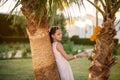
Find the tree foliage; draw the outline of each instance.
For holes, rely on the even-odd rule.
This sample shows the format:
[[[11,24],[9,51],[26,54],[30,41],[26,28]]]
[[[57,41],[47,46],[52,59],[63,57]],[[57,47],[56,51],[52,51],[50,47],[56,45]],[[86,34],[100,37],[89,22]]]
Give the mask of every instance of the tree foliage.
[[[120,0],[94,0],[94,2],[90,1],[92,0],[86,0],[93,5],[102,15],[104,19],[105,22],[108,17],[112,19],[115,15],[115,13],[119,10],[120,6]],[[97,3],[101,5],[101,7],[98,7],[100,6],[95,3]]]

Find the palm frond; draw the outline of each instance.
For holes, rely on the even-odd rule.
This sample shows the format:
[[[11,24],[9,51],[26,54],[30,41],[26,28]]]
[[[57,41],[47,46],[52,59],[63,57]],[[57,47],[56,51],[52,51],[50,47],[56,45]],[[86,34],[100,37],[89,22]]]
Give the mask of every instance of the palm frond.
[[[0,7],[4,5],[8,0],[0,0],[0,4],[1,3]]]
[[[106,10],[106,6],[103,0],[99,0],[101,3],[104,10],[105,11]]]
[[[18,0],[14,7],[10,12],[10,13],[7,18],[8,19],[9,19],[13,16],[11,16],[13,12],[16,8],[16,6],[17,8],[20,4],[19,0]],[[16,13],[15,12],[15,14],[16,14]]]
[[[48,5],[47,9],[48,11],[48,15],[50,19],[49,22],[50,20],[50,24],[48,25],[52,25],[53,24],[56,13],[57,10],[59,5],[61,4],[62,6],[63,7],[62,3],[60,1],[60,0],[59,1],[58,3],[58,1],[50,0],[49,1],[48,3],[50,3],[46,5]]]
[[[78,2],[77,3],[79,10],[80,12],[81,10],[81,6],[85,9],[86,9],[84,4],[83,0],[77,0]]]
[[[78,4],[79,7],[81,5],[81,3],[84,7],[83,0],[15,0],[16,2],[15,6],[14,7],[11,11],[10,13],[14,13],[13,12],[16,8],[18,6],[21,4],[25,3],[24,7],[25,5],[28,11],[29,10],[30,13],[35,13],[37,19],[38,17],[40,21],[40,19],[41,19],[47,9],[47,12],[48,16],[52,16],[51,19],[52,17],[51,21],[53,22],[54,17],[56,14],[56,12],[61,6],[63,9],[67,6],[68,7],[72,6],[69,4],[73,3]],[[8,0],[0,0],[0,2],[4,1],[4,2],[1,6],[5,4]],[[70,14],[68,10],[67,14],[69,14],[69,18],[71,16],[71,12]]]
[[[120,8],[120,0],[116,1],[114,4],[116,5],[114,5],[112,10],[112,14],[115,14]]]
[[[93,5],[102,15],[103,16],[105,16],[105,14],[103,10],[94,3],[92,1],[88,0],[87,1]]]
[[[17,7],[22,3],[18,0],[14,7],[10,12],[10,13],[14,13],[13,12],[16,8]]]
[[[55,0],[49,0],[49,4],[50,5],[48,9],[49,12],[48,13],[49,13],[49,16],[51,16],[51,22],[54,22],[54,17],[56,15],[56,11],[61,8],[64,9],[68,7],[70,7],[73,8],[74,6],[73,6],[73,3],[77,4],[79,6],[84,3],[82,3],[83,2],[83,0],[70,0],[70,1],[69,0],[57,0],[56,2]],[[70,20],[72,18],[72,16],[70,12],[69,9],[65,10],[66,15],[67,14]],[[81,4],[80,3],[81,3]]]

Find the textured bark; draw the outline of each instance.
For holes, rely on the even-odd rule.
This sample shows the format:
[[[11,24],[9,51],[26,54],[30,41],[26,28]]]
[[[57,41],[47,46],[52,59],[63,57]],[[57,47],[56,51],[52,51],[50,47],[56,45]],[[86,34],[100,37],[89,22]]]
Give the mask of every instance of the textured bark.
[[[41,20],[41,22],[39,22],[39,18],[35,18],[36,16],[36,14],[35,13],[31,11],[31,7],[32,5],[34,6],[33,4],[36,4],[34,3],[30,5],[29,6],[27,5],[28,1],[29,0],[26,0],[26,1],[22,3],[22,7],[21,9],[23,13],[26,18],[26,23],[27,21],[26,28],[27,32],[29,37],[31,50],[32,56],[32,61],[34,70],[34,74],[35,80],[60,80],[59,77],[58,71],[57,68],[54,57],[52,50],[50,41],[49,36],[48,28],[47,17],[45,16],[47,16],[45,13]]]
[[[104,22],[103,23],[102,29],[97,35],[96,44],[92,53],[92,56],[90,57],[91,63],[91,67],[89,69],[89,76],[88,80],[108,80],[110,73],[110,68],[111,68],[114,63],[115,65],[116,60],[113,56],[112,54],[113,50],[112,52],[114,45],[113,37],[116,35],[116,32],[113,25],[114,25],[114,19],[112,19],[106,18],[108,19]]]
[[[29,34],[30,43],[32,55],[32,60],[34,69],[35,79],[38,80],[59,80],[59,78],[56,65],[55,63],[55,59],[54,59],[52,51],[50,42],[49,37],[48,30],[47,32],[45,28],[39,28],[41,29],[37,29],[37,30],[33,36]]]

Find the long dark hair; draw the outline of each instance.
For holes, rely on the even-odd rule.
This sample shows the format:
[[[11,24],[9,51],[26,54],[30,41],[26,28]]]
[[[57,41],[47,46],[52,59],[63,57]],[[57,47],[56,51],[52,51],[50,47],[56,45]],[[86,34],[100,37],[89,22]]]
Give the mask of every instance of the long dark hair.
[[[52,44],[53,42],[53,40],[52,35],[56,33],[56,30],[61,29],[58,27],[52,27],[50,30],[49,34],[50,36],[50,40]]]

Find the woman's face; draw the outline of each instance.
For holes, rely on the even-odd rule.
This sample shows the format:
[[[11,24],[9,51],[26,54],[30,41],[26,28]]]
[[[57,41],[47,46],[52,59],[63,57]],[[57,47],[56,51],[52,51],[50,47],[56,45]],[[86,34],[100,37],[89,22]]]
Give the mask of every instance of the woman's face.
[[[55,33],[55,34],[52,35],[53,41],[61,41],[62,39],[62,34],[61,29],[57,29]]]

